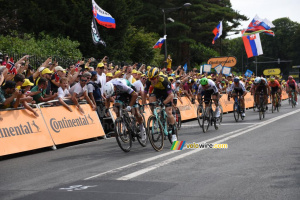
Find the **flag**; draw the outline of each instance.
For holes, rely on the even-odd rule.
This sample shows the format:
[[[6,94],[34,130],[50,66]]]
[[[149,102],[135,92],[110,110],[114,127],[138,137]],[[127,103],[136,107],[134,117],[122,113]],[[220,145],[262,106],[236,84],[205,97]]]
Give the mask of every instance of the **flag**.
[[[253,73],[251,70],[247,69],[245,73],[246,78],[247,77],[251,77]]]
[[[94,0],[92,0],[93,12],[94,17],[99,24],[106,27],[107,28],[116,28],[116,26],[115,19],[108,13],[98,6]]]
[[[106,44],[100,37],[100,35],[98,31],[97,25],[95,21],[95,18],[92,19],[91,27],[91,31],[93,43],[96,45],[101,44],[105,46],[106,46]]]
[[[263,52],[260,37],[258,33],[256,34],[245,36],[241,37],[243,38],[243,40],[245,48],[248,58],[255,56],[257,56],[263,54]]]
[[[159,39],[155,45],[154,44],[153,48],[161,48],[161,47],[166,39],[167,35],[164,35],[164,37]]]
[[[17,72],[14,62],[13,58],[11,57],[7,64],[6,63],[6,68],[7,68],[9,73],[16,74],[17,74]]]
[[[57,73],[56,71],[54,75],[55,77],[55,82],[59,82],[60,78]]]
[[[75,70],[77,73],[79,69],[78,69],[80,65],[80,61],[78,61],[75,66]]]
[[[186,73],[187,69],[187,63],[185,63],[185,66],[184,64],[183,68]]]
[[[222,21],[220,21],[220,22],[217,26],[212,32],[213,32],[215,36],[212,42],[213,45],[215,43],[215,39],[216,41],[222,34],[222,29],[223,29],[222,25]]]
[[[276,27],[267,19],[262,19],[260,18],[256,15],[248,26],[246,30],[243,35],[244,36],[259,33],[263,32],[264,33],[268,35],[270,35],[275,36],[274,32],[270,29]]]

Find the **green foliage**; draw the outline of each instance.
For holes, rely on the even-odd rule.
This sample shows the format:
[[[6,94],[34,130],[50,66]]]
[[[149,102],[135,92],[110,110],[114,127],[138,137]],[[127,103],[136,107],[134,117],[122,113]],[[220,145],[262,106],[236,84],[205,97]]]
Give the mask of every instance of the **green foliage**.
[[[61,37],[52,37],[43,33],[43,32],[39,34],[38,38],[36,38],[31,34],[24,34],[23,37],[19,37],[17,32],[13,31],[11,35],[4,36],[0,34],[0,49],[2,52],[18,54],[23,54],[36,55],[40,57],[45,58],[49,56],[59,56],[61,59],[66,58],[73,60],[77,60],[81,58],[82,54],[78,48],[80,44],[78,41],[70,41],[69,37],[65,38]]]
[[[80,46],[75,45],[80,51],[86,57],[92,56],[96,58],[101,58],[105,55],[109,56],[111,60],[115,60],[133,62],[144,62],[161,66],[163,62],[163,57],[164,50],[160,51],[152,48],[158,38],[163,37],[163,14],[161,8],[178,8],[187,2],[183,0],[100,0],[96,0],[97,4],[106,11],[110,13],[116,20],[116,29],[108,29],[102,26],[98,25],[100,35],[107,45],[107,47],[100,45],[95,47],[92,42],[91,33],[92,8],[91,1],[81,0],[53,0],[49,1],[41,0],[12,0],[8,1],[0,0],[6,7],[0,7],[0,12],[5,19],[14,19],[12,20],[6,20],[5,26],[0,21],[0,27],[5,27],[4,29],[0,29],[0,35],[12,35],[10,30],[16,30],[20,33],[27,33],[34,34],[29,39],[42,40],[41,32],[45,33],[44,39],[47,40],[47,37],[55,38],[59,38],[58,41],[49,40],[56,45],[48,43],[43,46],[44,48],[38,47],[36,51],[31,48],[26,49],[20,45],[16,45],[14,51],[29,51],[40,53],[58,54],[65,56],[77,57],[78,54],[69,50],[63,50],[64,47],[68,48],[71,44],[61,39],[66,38],[72,41],[78,41]],[[224,38],[229,30],[238,26],[241,20],[246,20],[247,18],[232,9],[231,4],[229,0],[190,0],[192,6],[179,9],[172,9],[166,13],[166,18],[170,17],[174,19],[175,23],[167,21],[168,51],[173,57],[173,65],[183,64],[187,62],[189,67],[207,61],[207,58],[214,56],[220,51],[218,46],[212,46],[211,43],[213,36],[212,31],[219,21],[223,20],[224,24],[223,32]]]

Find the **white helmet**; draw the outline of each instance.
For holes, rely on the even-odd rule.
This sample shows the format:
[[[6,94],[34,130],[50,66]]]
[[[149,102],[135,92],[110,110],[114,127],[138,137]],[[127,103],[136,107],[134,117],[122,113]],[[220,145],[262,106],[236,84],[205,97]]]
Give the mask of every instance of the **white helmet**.
[[[200,84],[200,80],[202,79],[198,79],[197,78],[196,83],[198,86]]]
[[[260,77],[256,77],[258,78],[255,78],[254,83],[255,84],[257,85],[258,84],[261,82],[261,78]]]
[[[107,82],[104,86],[103,91],[104,91],[104,95],[109,98],[110,97],[113,95],[114,91],[114,86],[111,82]]]

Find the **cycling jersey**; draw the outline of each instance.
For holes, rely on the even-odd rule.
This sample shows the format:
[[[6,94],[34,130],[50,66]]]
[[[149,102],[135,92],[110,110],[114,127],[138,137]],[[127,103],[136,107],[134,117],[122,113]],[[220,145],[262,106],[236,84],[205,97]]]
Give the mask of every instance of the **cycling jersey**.
[[[287,84],[290,88],[295,89],[296,83],[296,82],[293,78],[292,80],[288,80],[287,83]]]
[[[275,79],[272,83],[270,80],[269,85],[269,86],[273,88],[274,87],[280,87],[280,85],[278,81],[276,80]]]
[[[134,90],[130,87],[132,86],[128,80],[127,79],[117,78],[115,79],[110,80],[112,81],[108,81],[111,82],[116,88],[116,89],[115,93],[120,94],[120,93],[124,93],[131,94]]]
[[[232,83],[230,87],[229,92],[232,92],[234,90],[242,90],[244,93],[246,91],[245,86],[243,82],[239,81],[239,84]]]
[[[208,80],[208,86],[205,90],[202,86],[203,85],[199,85],[198,91],[198,95],[200,92],[200,95],[203,91],[208,90],[213,90],[214,93],[218,93],[218,90],[216,86],[215,82],[209,79]]]
[[[172,92],[171,88],[171,84],[167,77],[160,75],[158,76],[159,82],[154,85],[152,85],[154,89],[153,92],[158,91],[156,92],[160,92],[164,91],[168,94],[170,94]],[[145,88],[145,92],[148,93],[150,85],[151,85],[151,81],[149,80],[147,80]]]

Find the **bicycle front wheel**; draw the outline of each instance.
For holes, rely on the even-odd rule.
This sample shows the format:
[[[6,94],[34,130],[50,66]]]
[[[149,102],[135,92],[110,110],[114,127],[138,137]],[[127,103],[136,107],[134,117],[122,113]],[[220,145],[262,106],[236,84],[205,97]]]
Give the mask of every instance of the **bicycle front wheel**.
[[[197,111],[197,117],[200,128],[204,127],[203,126],[203,115],[204,117],[203,107],[202,106],[198,106]]]
[[[124,152],[129,152],[131,150],[132,144],[132,140],[131,135],[127,128],[126,127],[125,123],[122,118],[118,117],[115,121],[115,127],[116,139],[119,146]]]
[[[159,151],[163,149],[164,143],[164,136],[163,129],[157,119],[154,115],[151,115],[148,120],[147,125],[147,132],[149,140],[153,148],[157,151]]]
[[[239,108],[238,103],[234,103],[234,107],[233,110],[235,121],[238,122],[239,118]]]
[[[210,125],[211,119],[210,111],[206,109],[204,112],[202,119],[202,129],[204,133],[207,132],[208,129]]]
[[[145,120],[143,115],[142,114],[143,122],[143,127],[145,131],[146,136],[144,141],[143,139],[142,141],[142,137],[141,133],[142,134],[140,130],[140,127],[138,123],[135,119],[136,118],[132,117],[134,119],[132,119],[135,124],[135,127],[136,137],[138,141],[142,147],[146,147],[148,138],[147,133],[146,125],[145,124],[144,120]]]

